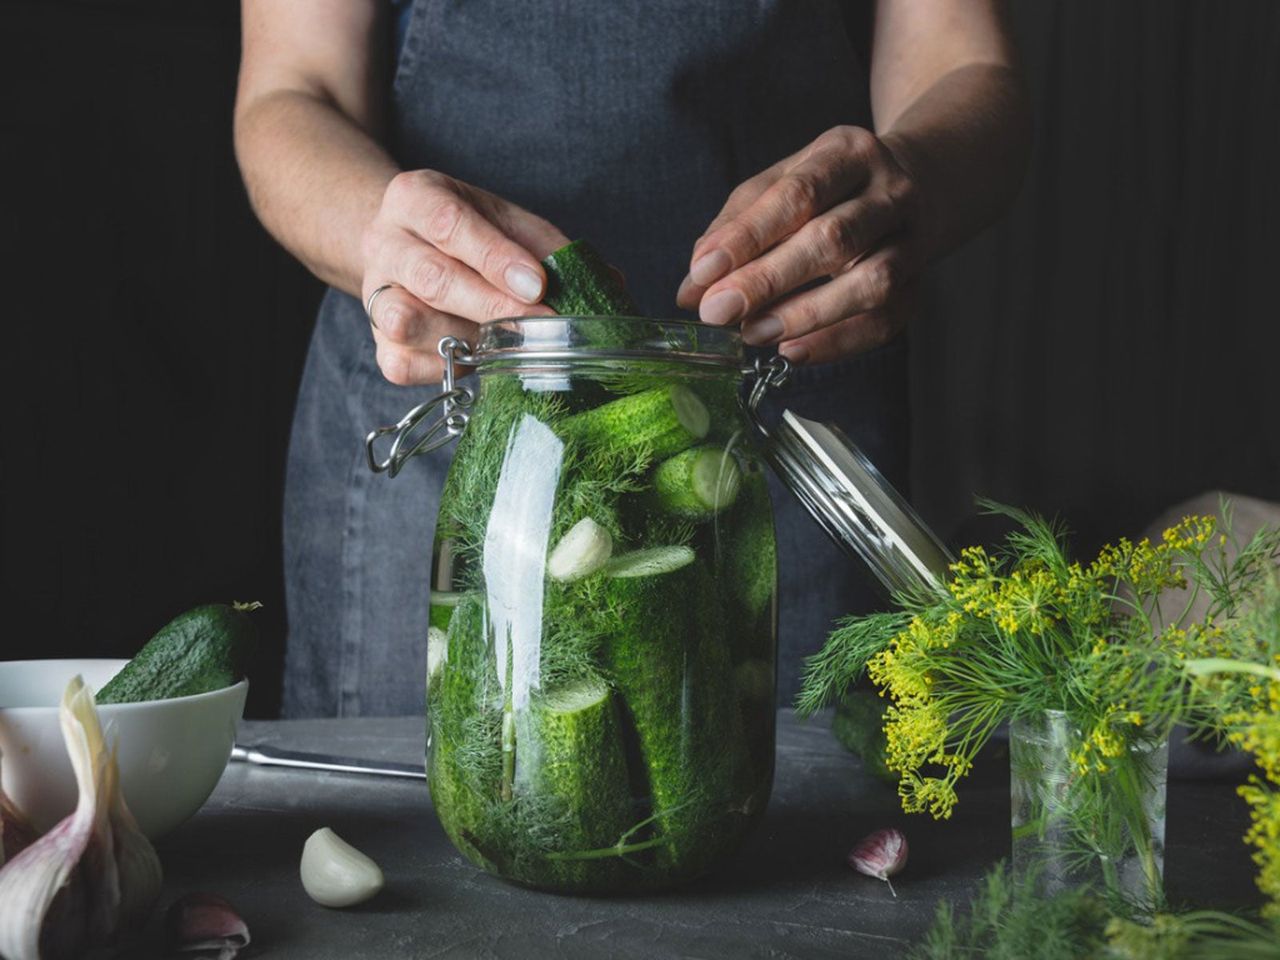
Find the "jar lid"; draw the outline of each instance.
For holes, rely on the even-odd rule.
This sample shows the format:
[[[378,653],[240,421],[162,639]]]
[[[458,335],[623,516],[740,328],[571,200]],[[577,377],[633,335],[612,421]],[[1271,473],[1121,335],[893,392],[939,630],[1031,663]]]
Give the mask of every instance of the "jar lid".
[[[834,541],[849,553],[862,559],[893,597],[943,589],[953,559],[945,546],[857,446],[834,425],[813,421],[786,410],[775,427],[767,428],[756,419],[766,436],[765,453],[780,478]]]

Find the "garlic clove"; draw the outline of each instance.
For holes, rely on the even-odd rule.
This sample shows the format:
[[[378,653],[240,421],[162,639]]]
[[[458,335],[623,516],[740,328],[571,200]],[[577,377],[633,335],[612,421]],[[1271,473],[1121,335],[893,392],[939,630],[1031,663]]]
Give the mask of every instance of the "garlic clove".
[[[170,952],[189,954],[209,960],[231,960],[250,943],[250,935],[246,924],[229,902],[217,895],[193,892],[174,902],[167,912],[165,920],[165,934],[166,944]]]
[[[318,830],[309,837],[304,846],[300,867],[301,880],[305,890],[311,898],[322,905],[330,907],[347,907],[366,901],[378,893],[384,885],[384,878],[381,870],[373,860],[347,843],[326,827]]]
[[[109,808],[108,812],[112,835],[121,895],[115,933],[126,932],[147,919],[160,895],[162,883],[162,869],[156,850],[142,832],[128,808],[118,784],[117,748],[113,746],[107,767]]]
[[[38,838],[38,833],[0,786],[0,868]],[[3,759],[0,754],[0,765]]]
[[[885,881],[896,898],[896,893],[889,878],[897,874],[905,867],[908,857],[908,845],[905,836],[897,829],[889,828],[877,831],[861,839],[847,856],[849,864],[861,873]]]
[[[105,798],[107,756],[104,751],[93,752],[93,738],[86,724],[99,731],[91,694],[78,676],[69,683],[60,706],[60,724],[80,795],[74,812],[0,868],[0,955],[10,960],[45,960],[82,955],[86,944],[103,940],[113,929],[120,897]]]

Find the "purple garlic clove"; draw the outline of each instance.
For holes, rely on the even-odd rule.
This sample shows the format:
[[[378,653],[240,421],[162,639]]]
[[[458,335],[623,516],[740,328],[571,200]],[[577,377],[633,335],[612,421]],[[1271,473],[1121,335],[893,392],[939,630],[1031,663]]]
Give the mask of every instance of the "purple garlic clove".
[[[166,943],[169,952],[190,955],[206,960],[231,960],[250,943],[250,936],[247,926],[230,903],[219,896],[205,893],[191,893],[174,902],[167,912],[165,921]]]
[[[863,874],[885,881],[896,898],[896,893],[889,878],[897,874],[905,867],[908,857],[908,844],[904,835],[897,829],[887,828],[872,833],[858,842],[848,855],[849,865]]]

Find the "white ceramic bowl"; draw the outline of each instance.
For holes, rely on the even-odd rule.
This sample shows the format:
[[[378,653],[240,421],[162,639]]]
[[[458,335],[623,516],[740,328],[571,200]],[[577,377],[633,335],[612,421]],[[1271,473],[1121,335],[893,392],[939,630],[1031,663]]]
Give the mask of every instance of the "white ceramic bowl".
[[[155,839],[190,818],[203,804],[216,785],[228,761],[247,694],[247,680],[233,686],[203,694],[148,702],[102,705],[97,708],[110,745],[117,737],[120,782],[127,804],[148,837]],[[126,664],[125,660],[91,659],[0,661],[0,786],[42,833],[75,809],[77,789],[60,728],[58,706],[67,683],[77,673],[96,692]]]

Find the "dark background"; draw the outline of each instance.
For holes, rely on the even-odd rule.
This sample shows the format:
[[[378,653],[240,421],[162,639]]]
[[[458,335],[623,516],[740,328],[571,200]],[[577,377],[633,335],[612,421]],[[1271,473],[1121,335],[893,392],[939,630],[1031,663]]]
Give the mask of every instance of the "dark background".
[[[230,145],[231,109],[238,52],[238,10],[230,0],[76,2],[0,2],[0,265],[5,303],[0,345],[0,657],[126,656],[176,612],[213,599],[260,600],[268,650],[254,683],[252,712],[272,712],[284,629],[279,527],[284,447],[318,286],[265,235],[248,208]],[[957,542],[984,535],[971,507],[974,492],[1068,517],[1083,548],[1139,529],[1169,505],[1208,488],[1280,500],[1280,312],[1275,294],[1280,270],[1280,4],[1270,0],[1017,0],[1015,9],[1036,115],[1036,149],[1021,199],[1010,216],[935,270],[926,313],[913,329],[913,500],[944,536]]]

